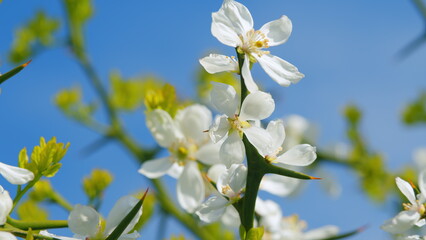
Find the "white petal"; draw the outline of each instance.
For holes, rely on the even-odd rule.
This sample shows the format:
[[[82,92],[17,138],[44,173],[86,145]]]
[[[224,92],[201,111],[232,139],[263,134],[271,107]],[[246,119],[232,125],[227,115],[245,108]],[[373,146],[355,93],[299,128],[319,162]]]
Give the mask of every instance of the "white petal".
[[[292,24],[290,20],[287,16],[282,16],[281,18],[267,23],[263,25],[260,31],[265,34],[266,38],[269,40],[268,43],[269,46],[274,46],[282,44],[287,41],[292,31]]]
[[[216,117],[212,126],[210,127],[209,132],[210,139],[215,143],[217,143],[226,136],[231,127],[229,123],[228,119],[226,115],[221,115]]]
[[[222,164],[216,164],[209,168],[207,175],[213,182],[217,183],[218,180],[221,174],[227,170],[226,166]]]
[[[247,168],[242,164],[233,164],[232,166],[220,175],[216,184],[216,186],[218,190],[221,194],[225,195],[231,198],[235,197],[234,195],[238,194],[244,189],[246,185],[247,173]],[[224,189],[226,190],[224,193]]]
[[[194,104],[183,109],[177,112],[176,117],[175,115],[175,120],[181,131],[187,139],[191,139],[196,142],[200,142],[204,141],[208,138],[208,134],[204,131],[208,130],[212,122],[212,114],[210,110],[206,107],[202,105],[198,104]]]
[[[295,166],[306,166],[311,164],[316,158],[317,157],[316,152],[316,148],[308,144],[300,144],[302,145],[297,145],[293,147],[277,158],[276,161],[281,163],[290,165]]]
[[[262,225],[266,228],[268,232],[276,232],[280,231],[281,227],[282,212],[280,207],[276,202],[269,200],[263,200],[257,197],[256,202],[255,210],[261,217],[261,225]]]
[[[271,145],[273,145],[272,137],[270,135],[268,131],[262,128],[253,126],[249,126],[251,127],[243,128],[244,133],[249,141],[258,151],[260,155],[264,156],[271,152]]]
[[[6,222],[6,220],[9,215],[13,205],[13,202],[10,196],[8,191],[4,190],[0,185],[0,225],[4,225]]]
[[[12,234],[8,232],[6,232],[0,231],[0,239],[3,240],[17,240],[17,238]]]
[[[224,214],[226,209],[226,205],[228,204],[228,200],[218,194],[217,194],[208,199],[206,202],[202,203],[195,213],[196,213],[203,222],[210,223],[217,221]]]
[[[196,159],[203,163],[208,165],[212,165],[221,163],[221,160],[219,156],[220,148],[222,143],[213,143],[209,142],[199,148],[195,155]]]
[[[178,201],[180,204],[187,212],[192,213],[198,208],[203,201],[205,197],[205,186],[200,172],[196,163],[196,162],[191,161],[186,164],[182,174],[178,180],[177,187],[177,193]]]
[[[395,180],[398,187],[403,194],[409,200],[411,204],[415,205],[416,203],[416,199],[414,191],[411,185],[406,181],[398,177]]]
[[[216,54],[210,54],[210,55],[199,60],[200,63],[208,73],[212,74],[226,71],[237,72],[239,71],[238,64],[237,62],[230,57],[224,55]]]
[[[174,143],[178,142],[183,136],[178,127],[171,117],[166,111],[160,109],[156,109],[146,113],[146,123],[153,136],[160,146],[167,148],[171,146]]]
[[[221,113],[226,115],[232,118],[237,111],[239,104],[240,99],[237,95],[236,91],[235,90],[232,86],[225,84],[216,82],[212,82],[213,88],[210,94],[213,107]]]
[[[171,168],[173,164],[174,163],[170,157],[165,157],[163,158],[155,159],[144,162],[138,172],[144,175],[149,178],[157,178],[162,176],[168,172]]]
[[[106,220],[106,224],[105,233],[108,235],[114,230],[127,215],[131,210],[135,207],[139,200],[136,198],[132,196],[123,196],[116,202],[114,206],[109,213],[107,218]],[[142,214],[142,208],[139,209],[139,210],[132,220],[123,232],[123,234],[126,234],[133,229],[136,224],[139,220]]]
[[[220,42],[228,46],[234,47],[234,48],[241,44],[241,40],[240,39],[233,29],[218,20],[220,17],[214,13],[212,15],[213,21],[211,27],[211,31],[213,36],[217,38]],[[217,22],[215,22],[215,18]]]
[[[253,28],[253,20],[251,15],[248,9],[242,4],[232,0],[225,0],[221,7],[219,11],[212,14],[213,23],[220,23],[225,25],[233,32],[237,35],[245,35],[245,33]],[[214,33],[212,34],[216,37]]]
[[[301,80],[305,76],[298,71],[297,67],[278,57],[269,54],[265,54],[260,57],[252,55],[257,59],[261,66],[270,77],[279,84],[286,87],[292,83],[294,84]]]
[[[82,236],[93,237],[98,233],[100,226],[100,216],[95,209],[91,207],[80,205],[76,205],[71,212],[68,218],[68,225],[70,230],[74,233]]]
[[[245,85],[249,92],[253,92],[258,91],[258,87],[256,83],[254,82],[250,69],[250,59],[248,54],[245,54],[245,56],[243,64],[241,73],[244,80]]]
[[[8,165],[0,162],[0,173],[6,180],[12,184],[20,185],[25,184],[30,181],[34,179],[34,174],[30,171],[29,170],[13,166]]]
[[[421,194],[422,194],[424,200],[425,198],[426,200],[426,170],[424,170],[420,173],[419,177],[418,182]]]
[[[221,221],[226,227],[234,229],[240,226],[241,220],[240,222],[240,218],[238,212],[233,205],[228,205],[224,213],[221,218]]]
[[[250,93],[243,101],[239,117],[242,120],[262,120],[270,116],[273,112],[275,108],[275,104],[270,94],[259,91]]]
[[[266,129],[267,131],[270,135],[272,139],[272,144],[270,147],[271,150],[274,151],[278,150],[284,142],[286,135],[283,121],[281,120],[273,120],[275,121],[270,121]],[[272,153],[273,152],[269,152],[268,154]]]
[[[134,240],[140,237],[140,235],[136,230],[133,232],[128,234],[124,234],[119,237],[118,240]]]
[[[167,174],[173,178],[178,179],[181,175],[183,171],[184,167],[180,165],[176,162],[175,163],[174,162],[172,166],[167,172]]]
[[[56,236],[58,235],[52,234],[50,233],[45,230],[41,230],[39,234],[43,236],[45,236],[57,239],[64,240],[79,240],[81,239],[73,238],[66,237],[60,236]],[[0,234],[0,239],[4,240],[2,239],[4,238],[1,238],[2,235]]]
[[[326,226],[325,226],[308,231],[304,234],[304,240],[319,240],[323,239],[330,238],[337,235],[339,232],[339,228],[336,226],[332,225],[328,225]]]
[[[419,221],[414,224],[418,227],[422,227],[426,224],[426,220],[424,219],[420,219]]]
[[[416,211],[403,211],[393,218],[386,221],[381,227],[383,230],[393,234],[403,233],[410,229],[420,219],[420,214]]]
[[[285,197],[289,195],[295,191],[300,185],[301,181],[299,179],[282,176],[274,174],[269,174],[264,176],[261,182],[260,189],[281,197]]]
[[[245,150],[243,142],[239,135],[239,133],[235,131],[233,131],[224,142],[221,147],[220,150],[220,157],[223,163],[229,168],[233,164],[238,164],[243,162],[245,155]]]

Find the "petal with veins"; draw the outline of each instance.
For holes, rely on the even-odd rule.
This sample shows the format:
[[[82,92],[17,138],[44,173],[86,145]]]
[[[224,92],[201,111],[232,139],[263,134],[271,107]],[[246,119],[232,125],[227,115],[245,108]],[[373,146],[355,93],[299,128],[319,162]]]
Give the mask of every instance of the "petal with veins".
[[[233,164],[239,164],[243,162],[245,155],[245,150],[243,142],[239,135],[239,133],[235,131],[233,131],[227,138],[222,145],[220,149],[220,157],[225,165],[229,168]]]
[[[210,139],[215,143],[217,143],[226,136],[231,126],[230,125],[226,115],[221,115],[216,117],[214,122],[212,126],[210,127],[209,132]]]
[[[316,148],[308,144],[300,144],[302,145],[297,145],[291,148],[283,154],[277,157],[276,161],[280,163],[286,164],[294,166],[306,166],[311,164],[316,158],[317,157],[316,152]]]
[[[177,193],[178,201],[180,204],[187,212],[192,213],[198,208],[203,201],[205,197],[205,188],[204,184],[203,179],[199,170],[196,162],[191,161],[186,164],[177,184]]]
[[[25,184],[30,181],[34,179],[34,174],[30,171],[26,169],[8,165],[0,162],[0,173],[6,180],[12,184],[20,185]]]
[[[226,71],[237,72],[239,71],[238,67],[238,63],[230,57],[224,55],[216,54],[210,54],[210,55],[199,60],[200,63],[208,73],[212,74]]]
[[[234,32],[238,35],[245,35],[249,30],[253,29],[253,20],[251,15],[248,9],[242,4],[238,2],[231,0],[225,0],[222,5],[218,12],[212,13],[213,23],[221,23],[225,25]]]
[[[229,117],[233,117],[234,115],[237,111],[239,105],[239,101],[240,99],[237,95],[236,91],[235,90],[232,86],[225,84],[216,82],[212,82],[213,88],[210,94],[213,107],[221,113],[226,115]]]
[[[243,128],[243,131],[250,143],[256,148],[260,155],[264,156],[271,152],[271,145],[273,145],[272,137],[270,135],[268,131],[262,128],[253,126],[249,126],[251,127]]]
[[[276,151],[280,148],[284,141],[286,136],[284,125],[283,121],[279,119],[279,120],[270,121],[266,129],[267,131],[270,135],[272,139],[272,144],[270,147],[271,151]],[[266,154],[270,154],[274,152],[269,152]]]
[[[241,72],[244,79],[244,83],[249,92],[253,92],[258,91],[258,87],[256,83],[254,82],[250,69],[250,64],[249,55],[247,54],[245,54],[245,56]]]
[[[214,222],[220,219],[221,216],[225,213],[227,204],[228,204],[228,200],[226,199],[222,196],[218,194],[216,194],[207,200],[206,202],[202,203],[195,213],[196,213],[203,222],[210,223]]]
[[[245,120],[262,120],[270,116],[273,112],[275,108],[275,103],[270,94],[259,91],[249,93],[242,104],[240,113],[239,118],[244,121]]]
[[[174,162],[173,161],[170,157],[163,157],[165,158],[160,158],[151,160],[144,162],[138,172],[144,175],[149,178],[157,178],[162,176],[168,172],[171,169]]]
[[[252,55],[257,59],[261,66],[270,77],[279,84],[286,87],[292,83],[294,84],[301,80],[304,76],[304,74],[300,73],[295,66],[280,58],[269,54],[265,54],[261,56]]]
[[[286,42],[290,35],[292,31],[292,24],[290,20],[287,16],[282,16],[282,17],[276,20],[267,23],[263,25],[260,31],[265,34],[266,38],[269,40],[268,43],[269,46],[274,46],[282,44]]]

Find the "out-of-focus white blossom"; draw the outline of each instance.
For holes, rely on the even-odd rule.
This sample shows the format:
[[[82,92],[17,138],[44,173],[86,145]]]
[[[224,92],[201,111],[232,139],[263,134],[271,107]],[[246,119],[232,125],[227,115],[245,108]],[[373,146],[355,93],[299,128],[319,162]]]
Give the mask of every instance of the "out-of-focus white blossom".
[[[30,171],[26,169],[8,165],[0,162],[0,173],[6,180],[12,184],[19,185],[25,184],[30,181],[34,179],[34,174]]]
[[[92,207],[80,205],[76,205],[69,215],[68,221],[69,229],[76,235],[73,237],[80,239],[92,239],[104,238],[110,235],[118,225],[133,208],[138,203],[138,199],[132,196],[124,196],[118,200],[109,213],[106,220],[102,219],[101,215],[94,209]],[[119,240],[130,240],[138,238],[140,236],[136,231],[129,233],[135,226],[142,214],[142,208],[141,208],[119,238]]]
[[[6,222],[6,220],[10,213],[12,209],[13,205],[13,201],[10,196],[8,191],[4,190],[2,186],[0,186],[0,225],[4,225]]]

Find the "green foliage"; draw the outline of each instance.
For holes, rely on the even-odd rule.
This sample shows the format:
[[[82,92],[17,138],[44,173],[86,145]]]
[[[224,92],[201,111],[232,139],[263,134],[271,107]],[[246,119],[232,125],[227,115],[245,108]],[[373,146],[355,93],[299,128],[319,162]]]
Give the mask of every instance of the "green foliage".
[[[221,223],[214,223],[203,226],[203,228],[207,231],[205,232],[215,233],[215,237],[218,239],[225,240],[234,240],[235,238],[234,233],[228,230],[221,225]]]
[[[48,177],[53,177],[61,167],[61,163],[58,162],[63,158],[66,153],[70,143],[65,144],[56,142],[56,138],[54,137],[46,143],[45,138],[41,137],[39,146],[35,146],[31,154],[30,161],[28,157],[26,148],[22,149],[19,155],[19,167],[28,169],[34,173],[35,176],[40,175]]]
[[[60,110],[66,115],[71,118],[79,122],[85,123],[89,123],[93,122],[92,115],[97,108],[96,103],[86,104],[82,102],[82,95],[80,87],[73,87],[75,88],[61,90],[60,92],[56,94],[55,99],[55,103]]]
[[[144,101],[147,111],[149,111],[157,109],[161,109],[169,113],[173,118],[177,111],[190,103],[179,101],[174,86],[168,84],[164,84],[161,88],[155,89],[149,89],[146,93]]]
[[[26,25],[20,28],[15,32],[15,36],[9,56],[9,60],[14,63],[18,63],[26,60],[35,54],[39,47],[48,47],[52,45],[54,41],[53,34],[58,29],[60,24],[58,20],[53,18],[48,17],[43,11],[39,11]]]
[[[29,196],[31,200],[38,202],[39,202],[50,199],[53,196],[54,192],[49,180],[40,180],[34,185],[33,190],[30,194]]]
[[[422,92],[417,99],[407,105],[403,111],[402,115],[403,121],[405,124],[410,125],[414,125],[425,124],[426,122],[426,92]]]
[[[208,96],[213,86],[212,86],[211,82],[218,82],[227,84],[233,86],[240,95],[239,79],[236,78],[236,75],[230,72],[225,72],[213,74],[211,74],[204,70],[201,66],[198,72],[197,83],[197,88],[198,98],[201,99],[207,99]]]
[[[67,13],[69,26],[69,31],[70,43],[76,55],[80,57],[84,56],[84,39],[83,28],[87,21],[92,17],[93,13],[93,8],[91,0],[63,0],[64,5]]]
[[[362,118],[362,112],[356,105],[348,105],[344,110],[344,115],[348,124],[347,136],[352,146],[352,149],[349,155],[348,163],[352,166],[360,178],[362,187],[371,198],[377,201],[384,201],[387,195],[394,187],[394,176],[388,172],[384,163],[383,155],[374,152],[369,149],[363,137],[360,132],[359,126]]]
[[[47,211],[39,207],[39,206],[36,201],[30,200],[29,200],[25,202],[21,204],[20,204],[17,210],[18,216],[21,220],[34,221],[41,221],[46,220],[48,219],[48,215]]]
[[[96,198],[102,198],[105,190],[111,183],[113,181],[113,177],[111,173],[109,171],[100,169],[94,169],[91,174],[91,175],[84,178],[83,181],[83,187],[84,191],[88,197],[92,200]]]
[[[161,88],[162,84],[160,80],[152,76],[144,77],[140,77],[127,79],[123,79],[119,72],[115,71],[110,74],[110,79],[112,90],[110,98],[113,106],[118,110],[129,111],[133,111],[142,106],[147,92],[154,90],[154,91]]]

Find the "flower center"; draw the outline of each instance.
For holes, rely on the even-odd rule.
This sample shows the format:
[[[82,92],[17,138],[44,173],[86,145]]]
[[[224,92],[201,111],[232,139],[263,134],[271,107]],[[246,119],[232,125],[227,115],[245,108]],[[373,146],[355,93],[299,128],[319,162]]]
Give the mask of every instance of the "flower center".
[[[235,114],[233,118],[229,117],[228,120],[231,127],[230,126],[230,131],[235,130],[239,132],[241,135],[243,132],[243,128],[246,128],[252,126],[247,121],[243,121],[239,119],[237,114]]]
[[[419,204],[421,203],[417,200],[416,199],[416,204],[414,205],[410,203],[404,203],[402,204],[405,211],[406,210],[416,210],[421,215],[425,214],[426,210],[426,208],[424,204]]]
[[[185,165],[185,163],[189,160],[195,161],[196,160],[195,156],[195,152],[196,152],[198,148],[197,145],[191,142],[179,142],[177,145],[173,146],[169,149],[169,151],[175,159],[176,162],[181,166]]]
[[[252,30],[248,31],[245,36],[240,35],[241,43],[242,41],[242,46],[239,47],[240,51],[241,51],[250,55],[254,53],[255,55],[256,53],[259,57],[265,54],[269,54],[269,51],[265,51],[261,50],[261,49],[270,47],[269,46],[269,41],[266,37],[264,33],[259,30],[255,31],[253,28]]]
[[[270,163],[275,161],[277,159],[277,155],[284,149],[281,147],[279,147],[279,148],[275,150],[276,151],[270,154],[265,156],[265,158],[269,163],[270,161]]]

